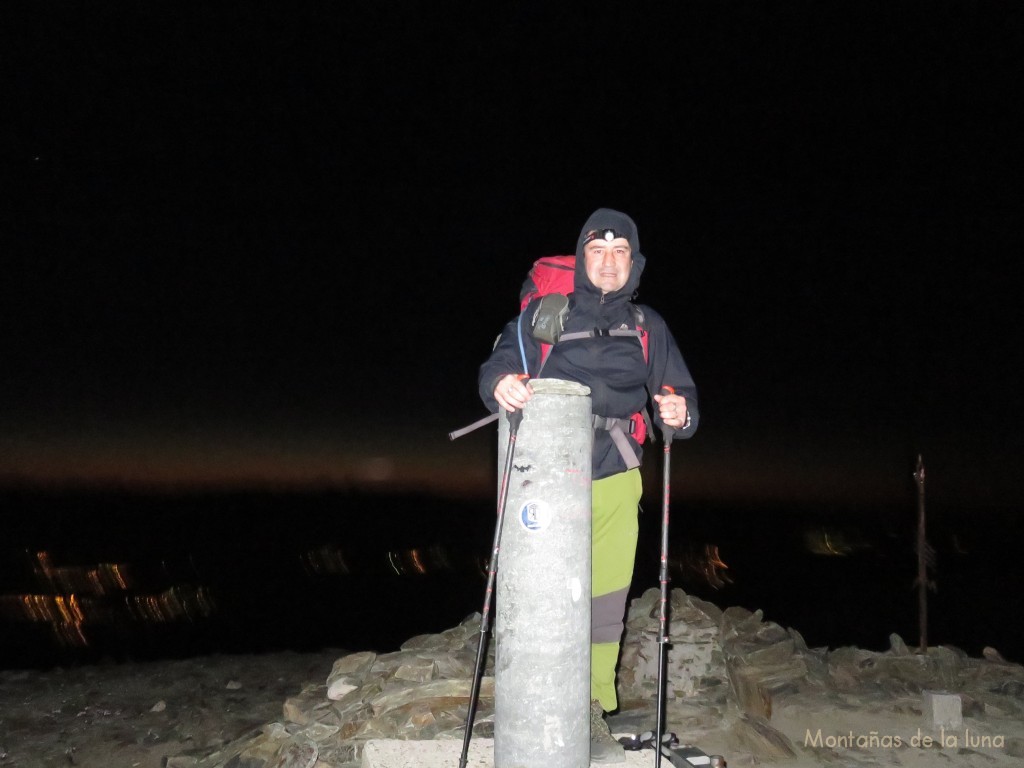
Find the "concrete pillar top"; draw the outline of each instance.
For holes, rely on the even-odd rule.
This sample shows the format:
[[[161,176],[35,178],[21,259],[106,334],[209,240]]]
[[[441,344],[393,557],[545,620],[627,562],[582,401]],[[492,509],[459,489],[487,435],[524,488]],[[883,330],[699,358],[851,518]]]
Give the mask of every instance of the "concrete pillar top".
[[[570,395],[583,396],[588,396],[591,392],[590,388],[577,382],[550,378],[530,379],[530,384],[536,394]]]

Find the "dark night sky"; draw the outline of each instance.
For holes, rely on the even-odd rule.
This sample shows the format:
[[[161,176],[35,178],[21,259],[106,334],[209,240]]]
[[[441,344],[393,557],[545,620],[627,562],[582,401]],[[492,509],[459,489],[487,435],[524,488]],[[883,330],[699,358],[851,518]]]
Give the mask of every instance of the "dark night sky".
[[[648,268],[639,298],[667,316],[700,387],[703,421],[698,437],[678,450],[686,479],[679,492],[709,498],[898,500],[910,497],[913,456],[925,453],[931,497],[981,506],[1021,503],[1020,315],[1022,16],[1018,3],[716,2],[639,12],[620,4],[521,3],[503,7],[412,2],[265,4],[261,3],[81,5],[54,1],[5,8],[9,89],[0,129],[8,169],[1,193],[4,273],[0,311],[0,475],[11,481],[175,482],[370,481],[485,493],[494,481],[489,436],[479,434],[450,445],[445,432],[483,414],[475,393],[476,368],[516,306],[519,283],[535,256],[571,250],[583,219],[597,206],[621,207],[637,219]]]

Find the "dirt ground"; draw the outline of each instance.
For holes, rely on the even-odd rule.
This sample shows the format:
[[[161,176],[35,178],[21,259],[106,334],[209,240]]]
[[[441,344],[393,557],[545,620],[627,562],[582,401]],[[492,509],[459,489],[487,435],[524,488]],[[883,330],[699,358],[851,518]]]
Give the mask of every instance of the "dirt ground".
[[[189,753],[204,755],[270,721],[280,720],[285,699],[298,693],[306,682],[324,682],[333,662],[345,651],[327,650],[315,653],[279,653],[263,655],[217,655],[183,660],[95,665],[45,671],[0,671],[0,768],[31,768],[79,766],[86,768],[161,768],[165,756]]]
[[[163,768],[166,756],[193,755],[201,758],[281,717],[284,701],[310,682],[323,683],[341,649],[312,653],[279,653],[264,655],[219,655],[161,662],[106,664],[45,671],[0,671],[0,768],[43,768],[79,766],[90,768]],[[771,719],[771,726],[787,736],[798,754],[774,763],[804,768],[823,765],[850,766],[900,766],[904,768],[956,765],[976,768],[1020,765],[1024,755],[1024,727],[1017,699],[1005,699],[1006,711],[991,705],[964,719],[964,727],[949,735],[947,743],[915,744],[922,722],[919,695],[897,699],[839,702],[801,694],[781,701]],[[672,726],[684,740],[713,753],[726,754],[733,768],[761,764],[736,737],[705,717],[695,717],[701,724],[692,728]],[[641,730],[653,712],[639,711],[613,717],[617,731]]]

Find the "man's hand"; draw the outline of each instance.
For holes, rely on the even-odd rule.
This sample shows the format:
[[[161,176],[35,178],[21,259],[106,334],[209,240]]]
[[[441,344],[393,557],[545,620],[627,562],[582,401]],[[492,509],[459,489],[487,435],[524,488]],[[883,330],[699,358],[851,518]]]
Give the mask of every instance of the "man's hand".
[[[523,407],[532,396],[533,392],[528,380],[522,380],[519,375],[509,374],[500,379],[494,390],[493,395],[498,404],[507,411],[512,412]]]
[[[666,425],[675,429],[679,429],[683,428],[687,420],[687,410],[685,397],[673,393],[671,394],[662,394],[654,395],[654,399],[659,407],[659,416]]]

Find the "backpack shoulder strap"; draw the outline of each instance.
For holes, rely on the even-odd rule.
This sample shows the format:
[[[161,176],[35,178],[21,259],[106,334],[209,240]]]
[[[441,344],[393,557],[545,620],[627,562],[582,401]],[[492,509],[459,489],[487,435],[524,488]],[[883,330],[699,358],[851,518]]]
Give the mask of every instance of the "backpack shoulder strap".
[[[640,333],[640,340],[643,350],[645,362],[649,363],[649,337],[644,313],[642,307],[634,303],[630,302],[630,306],[634,316],[634,321],[637,329]]]

